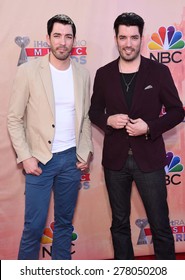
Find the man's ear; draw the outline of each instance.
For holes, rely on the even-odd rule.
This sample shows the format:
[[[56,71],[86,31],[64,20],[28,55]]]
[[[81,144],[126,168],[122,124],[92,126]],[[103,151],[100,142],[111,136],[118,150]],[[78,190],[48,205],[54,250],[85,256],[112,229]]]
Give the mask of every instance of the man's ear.
[[[49,46],[50,46],[50,39],[48,33],[46,36],[46,41]]]
[[[115,34],[114,39],[116,46],[117,44],[117,36]]]
[[[73,46],[77,45],[76,44],[76,36],[74,37]]]

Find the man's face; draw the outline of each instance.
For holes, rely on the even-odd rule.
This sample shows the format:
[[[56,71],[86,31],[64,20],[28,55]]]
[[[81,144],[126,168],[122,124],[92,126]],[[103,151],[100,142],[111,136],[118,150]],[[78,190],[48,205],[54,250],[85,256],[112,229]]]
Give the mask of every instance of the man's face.
[[[130,26],[120,25],[119,27],[118,34],[115,38],[116,43],[118,48],[119,53],[121,57],[124,61],[133,61],[140,55],[141,41],[141,37],[139,33],[139,30],[137,26]]]
[[[52,54],[59,60],[63,61],[67,59],[70,55],[74,42],[74,38],[71,25],[64,25],[60,23],[54,23],[52,32],[51,33],[49,37],[47,34],[47,42],[49,45],[51,49]]]

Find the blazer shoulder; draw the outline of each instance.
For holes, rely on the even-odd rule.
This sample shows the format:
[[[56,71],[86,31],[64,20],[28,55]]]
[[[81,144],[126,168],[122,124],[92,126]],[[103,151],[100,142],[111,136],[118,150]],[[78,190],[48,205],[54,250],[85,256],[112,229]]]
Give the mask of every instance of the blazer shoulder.
[[[48,64],[49,65],[48,59],[45,57],[39,57],[37,58],[36,58],[24,63],[19,66],[18,67],[18,71],[19,69],[23,71],[25,70],[26,71],[31,71],[32,69],[36,69],[42,67],[40,66],[44,65]]]
[[[159,61],[152,60],[152,59],[141,56],[142,58],[142,63],[148,67],[149,67],[155,70],[155,69],[159,71],[160,70],[166,70],[168,69],[169,71],[169,67],[168,66],[158,62]]]
[[[109,70],[114,69],[118,67],[118,59],[115,60],[108,63],[103,66],[102,66],[96,71],[111,71]]]

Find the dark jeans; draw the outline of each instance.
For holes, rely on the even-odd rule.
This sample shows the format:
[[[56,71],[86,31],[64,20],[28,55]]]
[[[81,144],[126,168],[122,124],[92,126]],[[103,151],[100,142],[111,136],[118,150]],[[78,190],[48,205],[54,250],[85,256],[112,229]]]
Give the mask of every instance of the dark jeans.
[[[77,162],[76,153],[76,148],[70,148],[68,150],[54,154],[51,160],[45,165],[39,163],[39,165],[42,169],[42,173],[40,176],[26,175],[25,210],[25,218],[24,229],[19,250],[18,260],[35,260],[39,258],[40,243],[46,221],[52,188],[54,195],[54,228],[52,250],[52,259],[57,260],[64,260],[71,259],[71,243],[73,228],[72,221],[77,199],[79,188],[81,175],[81,171],[75,167]]]
[[[125,165],[121,171],[115,171],[104,168],[105,177],[112,213],[112,222],[111,231],[113,243],[115,259],[134,259],[134,253],[131,239],[130,216],[130,212],[131,208],[130,201],[132,182],[135,181],[139,193],[143,202],[152,234],[154,248],[156,259],[166,260],[169,259],[175,259],[174,240],[172,232],[170,227],[168,214],[169,214],[167,202],[167,192],[165,178],[165,171],[162,169],[157,171],[146,173],[141,171],[138,167],[132,155],[129,155]]]

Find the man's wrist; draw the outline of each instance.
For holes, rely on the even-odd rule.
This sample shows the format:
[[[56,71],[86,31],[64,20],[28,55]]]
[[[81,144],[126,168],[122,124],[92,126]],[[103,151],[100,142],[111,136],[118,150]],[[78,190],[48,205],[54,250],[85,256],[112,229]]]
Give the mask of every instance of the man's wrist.
[[[109,121],[110,115],[107,119],[107,125],[110,126]]]
[[[145,139],[148,140],[150,135],[150,131],[149,126],[147,126],[147,130],[145,134]]]

